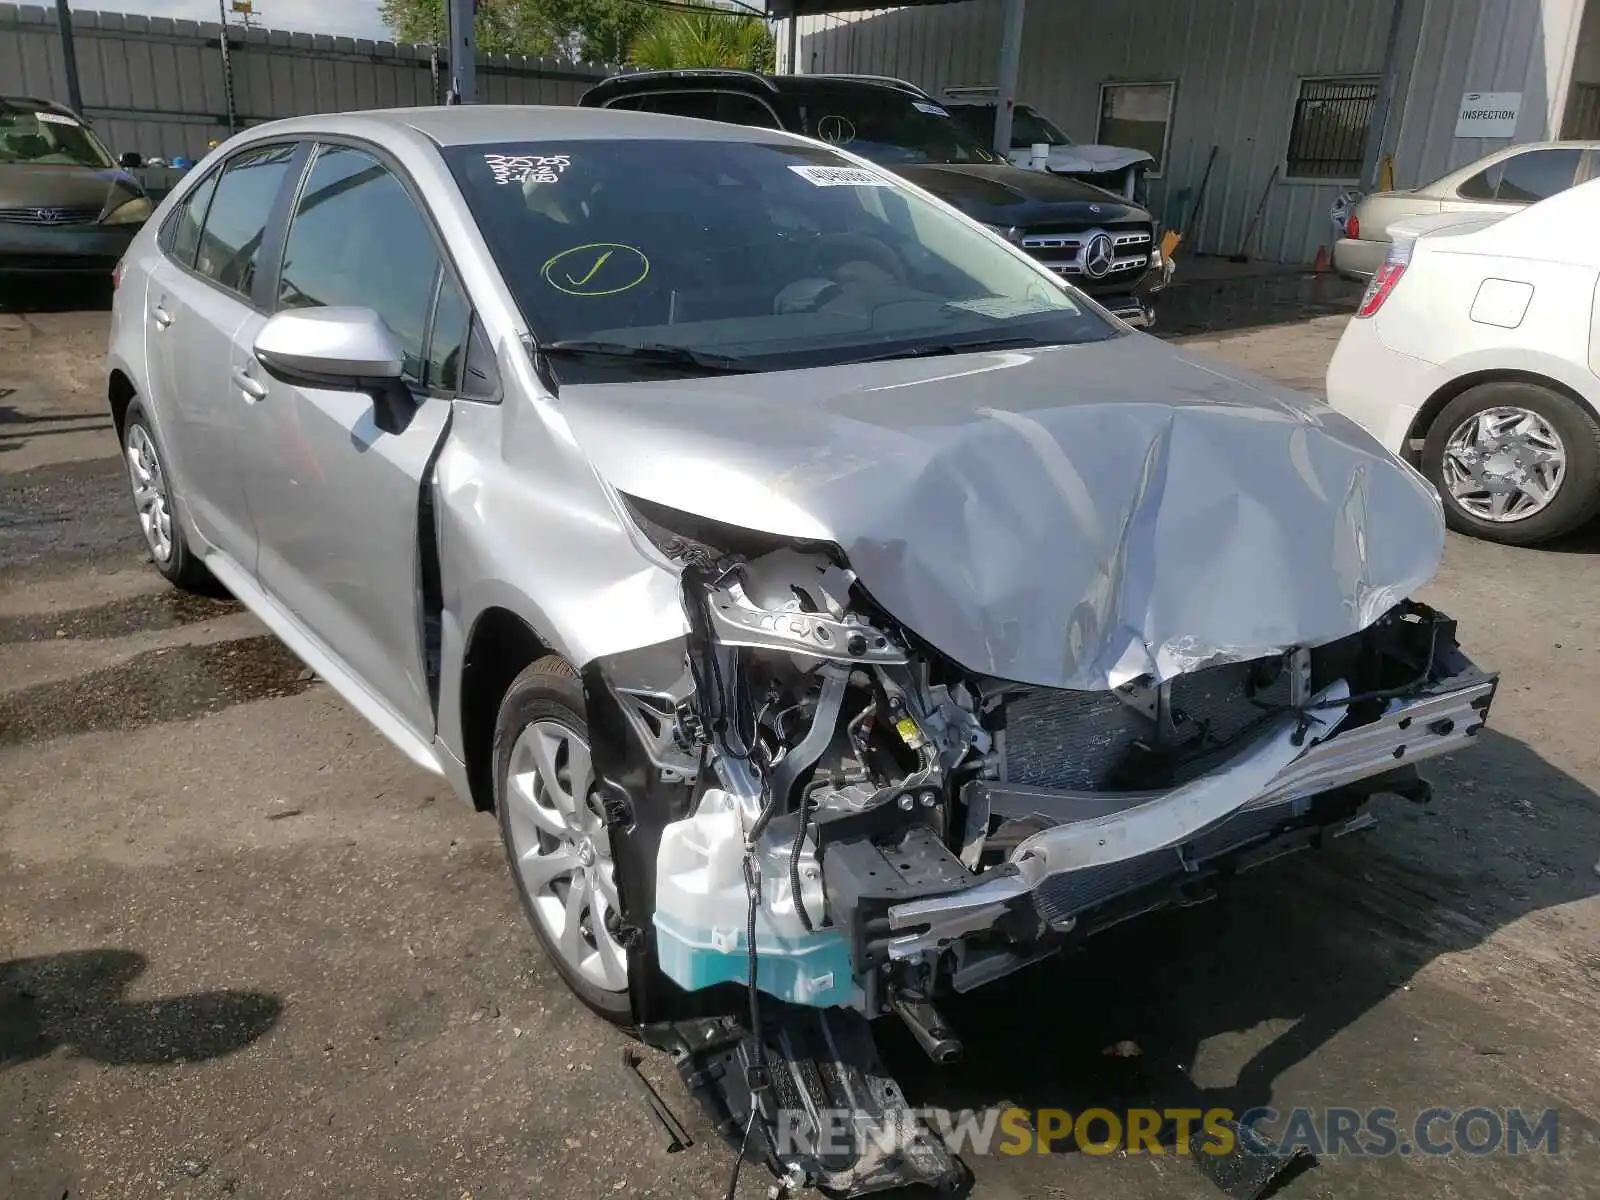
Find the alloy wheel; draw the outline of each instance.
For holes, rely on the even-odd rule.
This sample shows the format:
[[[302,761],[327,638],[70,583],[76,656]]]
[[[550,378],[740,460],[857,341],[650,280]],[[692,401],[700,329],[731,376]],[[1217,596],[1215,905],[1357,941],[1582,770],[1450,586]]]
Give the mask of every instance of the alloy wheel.
[[[509,833],[518,872],[536,918],[563,959],[585,979],[605,991],[620,992],[627,987],[627,956],[614,935],[620,915],[611,850],[603,813],[593,795],[593,775],[587,742],[573,730],[556,721],[540,720],[526,726],[512,747],[505,791]]]
[[[166,478],[152,437],[143,424],[133,424],[129,432],[126,453],[134,500],[142,531],[150,551],[159,564],[170,563],[174,550],[171,509]]]

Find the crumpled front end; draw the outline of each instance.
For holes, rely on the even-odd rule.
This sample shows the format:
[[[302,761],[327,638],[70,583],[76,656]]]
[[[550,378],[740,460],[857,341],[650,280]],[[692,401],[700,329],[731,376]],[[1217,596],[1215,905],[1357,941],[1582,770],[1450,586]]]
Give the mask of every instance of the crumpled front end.
[[[623,689],[637,729],[649,728],[648,779],[632,781],[633,805],[664,781],[675,791],[671,810],[653,819],[640,854],[650,859],[654,887],[630,906],[651,937],[659,971],[686,993],[754,979],[760,991],[795,1005],[851,1007],[870,1017],[980,985],[1139,905],[1195,893],[1220,867],[1350,830],[1374,793],[1428,798],[1416,764],[1466,746],[1483,726],[1497,683],[1461,654],[1453,620],[1419,603],[1401,602],[1359,633],[1329,643],[1097,692],[1048,688],[971,673],[898,625],[826,549],[779,546],[746,556],[715,545],[709,523],[685,537],[640,511],[640,520],[683,564],[683,595],[692,630],[684,646],[659,648],[658,690]]]
[[[1097,692],[1048,688],[971,673],[900,626],[828,547],[788,545],[637,505],[637,520],[681,567],[688,638],[590,667],[592,705],[596,763],[626,761],[615,746],[635,746],[630,767],[605,778],[628,935],[636,1016],[686,1063],[686,1077],[710,1088],[699,1039],[725,1046],[726,1079],[766,1078],[752,1046],[764,1045],[759,1008],[782,1029],[766,1058],[787,1063],[792,1029],[897,1014],[936,1062],[959,1059],[962,1042],[937,1009],[940,996],[974,989],[1135,912],[1205,897],[1215,879],[1363,827],[1367,802],[1379,792],[1427,801],[1417,763],[1467,746],[1483,727],[1497,682],[1462,655],[1451,619],[1421,604],[1402,601],[1361,632],[1324,644]],[[910,1124],[894,1170],[863,1158],[830,1167],[815,1155],[768,1154],[773,1166],[852,1195],[945,1177],[949,1161]],[[743,1083],[727,1120],[761,1107],[768,1133],[806,1105]]]
[[[987,355],[857,371],[852,389],[825,394],[826,371],[662,386],[644,400],[592,388],[573,400],[570,416],[642,552],[677,575],[685,636],[585,665],[592,749],[612,833],[635,1018],[685,1063],[685,1077],[714,1087],[732,1129],[759,1110],[770,1133],[784,1112],[821,1110],[825,1095],[780,1102],[777,1078],[810,1079],[795,1047],[846,1037],[848,1024],[896,1014],[937,1062],[961,1057],[961,1036],[939,1012],[940,997],[977,988],[1103,927],[1154,907],[1203,899],[1217,881],[1292,850],[1321,844],[1370,824],[1366,804],[1381,792],[1427,801],[1418,763],[1466,747],[1483,727],[1498,682],[1461,653],[1452,619],[1406,597],[1433,574],[1443,536],[1437,500],[1417,475],[1330,411],[1173,358],[1151,343],[1138,379],[1116,379],[1128,345],[1074,347],[1072,391],[1040,355]],[[879,1156],[831,1162],[770,1148],[772,1164],[855,1195],[908,1179]],[[944,1178],[945,1160],[915,1137],[896,1151],[928,1183]]]

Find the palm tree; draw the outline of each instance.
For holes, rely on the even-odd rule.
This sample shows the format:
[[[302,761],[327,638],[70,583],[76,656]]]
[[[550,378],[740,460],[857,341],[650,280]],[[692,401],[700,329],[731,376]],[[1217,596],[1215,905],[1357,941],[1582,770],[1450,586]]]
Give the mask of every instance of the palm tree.
[[[773,39],[765,22],[761,18],[708,7],[702,12],[657,9],[629,46],[628,61],[640,68],[671,69],[718,67],[771,71],[775,60]]]

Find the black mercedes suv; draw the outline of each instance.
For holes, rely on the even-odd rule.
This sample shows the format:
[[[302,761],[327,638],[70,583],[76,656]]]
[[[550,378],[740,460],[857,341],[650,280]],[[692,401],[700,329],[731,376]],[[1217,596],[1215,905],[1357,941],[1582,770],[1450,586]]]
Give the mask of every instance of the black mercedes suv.
[[[1007,237],[1123,319],[1145,328],[1155,323],[1151,296],[1165,285],[1171,274],[1159,251],[1160,232],[1148,211],[1120,196],[1073,179],[1011,166],[977,141],[926,93],[904,81],[874,77],[834,75],[774,76],[725,68],[624,73],[600,82],[581,97],[581,106],[630,109],[781,129],[835,144],[898,174]]]

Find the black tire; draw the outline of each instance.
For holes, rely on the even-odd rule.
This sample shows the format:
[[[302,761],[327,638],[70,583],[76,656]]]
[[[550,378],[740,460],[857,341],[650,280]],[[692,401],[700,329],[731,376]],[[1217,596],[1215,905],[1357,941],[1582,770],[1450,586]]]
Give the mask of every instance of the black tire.
[[[632,1024],[631,1007],[628,991],[607,991],[580,974],[563,956],[538,916],[519,869],[510,824],[511,804],[506,801],[512,749],[521,733],[536,721],[552,721],[563,725],[588,742],[583,691],[577,672],[565,659],[552,654],[536,661],[518,675],[501,701],[493,741],[493,781],[495,808],[511,877],[532,930],[546,956],[578,999],[607,1021],[624,1026]]]
[[[178,513],[177,497],[167,464],[167,454],[140,399],[135,398],[126,410],[122,431],[124,470],[129,473],[130,495],[134,492],[131,459],[134,442],[141,434],[156,456],[160,479],[159,485],[168,519],[171,549],[164,559],[157,551],[149,536],[145,536],[145,546],[153,565],[170,583],[186,591],[212,593],[217,590],[215,581],[200,559],[188,545]]]
[[[1439,413],[1428,430],[1422,457],[1423,471],[1441,495],[1448,527],[1464,534],[1509,545],[1535,545],[1577,530],[1600,514],[1600,426],[1593,414],[1565,394],[1535,383],[1507,381],[1477,385],[1454,399]],[[1567,459],[1567,471],[1556,495],[1546,508],[1524,519],[1505,523],[1484,520],[1467,510],[1451,495],[1443,475],[1444,450],[1449,439],[1462,423],[1479,412],[1498,407],[1519,407],[1538,414],[1548,422],[1561,440]]]

